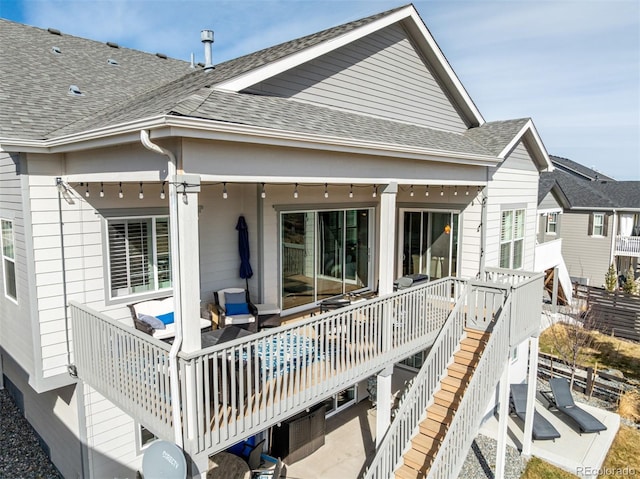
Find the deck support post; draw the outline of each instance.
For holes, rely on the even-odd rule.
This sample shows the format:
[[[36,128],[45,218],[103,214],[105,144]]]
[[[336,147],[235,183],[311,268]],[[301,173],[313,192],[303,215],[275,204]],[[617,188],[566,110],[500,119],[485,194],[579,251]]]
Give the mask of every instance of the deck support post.
[[[552,298],[552,311],[554,319],[558,309],[558,290],[559,276],[558,278],[559,269],[556,265],[553,270]]]
[[[379,280],[378,291],[380,296],[393,293],[394,269],[395,247],[396,202],[396,198],[398,187],[396,182],[391,182],[383,187],[380,197],[380,245],[378,255],[378,276]]]
[[[376,448],[380,445],[391,423],[392,391],[392,381],[393,365],[386,368],[379,373],[376,378],[377,382],[376,397]]]
[[[526,414],[524,426],[522,450],[522,455],[526,457],[531,457],[532,434],[535,407],[538,360],[538,352],[539,340],[537,336],[529,339],[529,360],[528,381]]]
[[[499,385],[499,418],[497,444],[495,471],[495,479],[503,479],[504,475],[506,454],[506,446],[509,411],[509,392],[510,388],[509,383],[510,358],[507,359]]]

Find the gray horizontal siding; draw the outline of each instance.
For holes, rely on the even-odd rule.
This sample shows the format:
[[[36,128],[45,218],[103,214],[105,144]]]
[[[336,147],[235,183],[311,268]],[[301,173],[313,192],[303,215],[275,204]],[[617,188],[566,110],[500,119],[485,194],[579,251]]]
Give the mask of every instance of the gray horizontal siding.
[[[602,286],[604,282],[604,277],[610,265],[611,253],[611,231],[613,222],[611,216],[609,216],[607,237],[588,236],[588,229],[590,212],[575,212],[567,211],[562,216],[562,227],[561,236],[563,240],[562,247],[562,254],[571,277],[588,278],[590,286]]]
[[[250,88],[250,92],[287,97],[333,106],[362,113],[384,117],[457,132],[466,131],[466,125],[424,60],[416,50],[402,27],[395,24],[302,65],[269,79]]]
[[[23,369],[31,374],[35,375],[34,367],[35,363],[30,310],[31,300],[29,279],[27,237],[29,233],[26,225],[23,205],[22,182],[19,174],[22,158],[17,154],[10,154],[0,151],[0,218],[13,221],[16,281],[18,304],[6,298],[4,292],[4,271],[0,263],[0,346],[12,356],[16,362],[20,364]]]

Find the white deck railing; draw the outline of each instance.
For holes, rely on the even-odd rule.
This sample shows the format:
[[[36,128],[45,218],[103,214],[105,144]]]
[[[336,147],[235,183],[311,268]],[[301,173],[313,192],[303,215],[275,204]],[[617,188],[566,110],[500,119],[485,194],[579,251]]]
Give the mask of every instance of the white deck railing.
[[[495,318],[492,333],[468,388],[431,469],[430,477],[456,478],[489,400],[502,371],[514,340],[539,329],[541,313],[541,299],[544,274],[492,269],[487,272],[487,282],[470,281],[463,301],[458,302],[450,318],[444,326],[408,392],[405,396],[393,422],[379,448],[364,477],[368,479],[386,479],[393,476],[393,471],[399,466],[403,455],[410,446],[410,440],[417,433],[419,425],[426,417],[426,409],[433,401],[432,397],[454,353],[458,349],[463,325],[475,329],[486,330]]]
[[[75,368],[78,376],[111,401],[132,416],[159,437],[173,438],[171,391],[169,372],[169,345],[109,317],[76,302],[70,301],[72,324]]]
[[[640,257],[640,236],[622,236],[618,235],[616,238],[615,249],[614,255]]]
[[[484,350],[480,361],[466,389],[463,397],[430,469],[427,477],[435,479],[452,479],[457,477],[463,464],[470,446],[475,437],[483,415],[509,357],[509,345],[511,306],[512,296],[510,296],[502,308],[496,320],[495,326]]]
[[[461,279],[445,278],[310,318],[295,324],[265,331],[193,353],[180,353],[178,359],[185,448],[190,454],[214,453],[309,407],[392,364],[429,347],[444,324],[465,284]],[[168,345],[80,304],[70,302],[77,372],[80,378],[162,438],[173,440],[171,407]]]

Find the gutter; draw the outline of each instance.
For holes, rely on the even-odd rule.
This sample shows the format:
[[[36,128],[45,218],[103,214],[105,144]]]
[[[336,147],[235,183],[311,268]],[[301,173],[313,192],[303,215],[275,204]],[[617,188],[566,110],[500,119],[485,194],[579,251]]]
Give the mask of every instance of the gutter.
[[[177,356],[181,348],[182,339],[181,295],[180,280],[180,266],[179,255],[172,253],[172,264],[174,308],[175,336],[169,355],[169,366],[171,382],[172,411],[174,427],[174,440],[176,445],[182,449],[183,445],[180,391]],[[176,221],[170,223],[170,237],[174,252],[180,249],[177,225],[178,212],[177,199],[177,193],[175,182],[170,180],[176,176],[177,162],[175,156],[172,152],[151,142],[149,131],[142,129],[140,133],[140,140],[145,148],[168,157],[169,198],[170,220],[175,219]]]
[[[399,145],[366,140],[356,140],[339,137],[310,134],[219,121],[169,115],[163,115],[65,136],[53,139],[37,140],[10,138],[0,138],[0,144],[5,151],[52,153],[83,150],[89,147],[81,143],[95,143],[91,147],[105,146],[105,143],[116,144],[134,140],[132,135],[130,140],[118,142],[116,136],[134,134],[137,142],[138,131],[167,127],[166,136],[181,136],[207,139],[237,141],[302,148],[310,148],[361,154],[408,158],[430,161],[434,161],[481,166],[496,166],[502,159],[489,154],[479,154],[430,149],[425,147]],[[192,130],[191,134],[184,132],[175,131],[174,128]]]

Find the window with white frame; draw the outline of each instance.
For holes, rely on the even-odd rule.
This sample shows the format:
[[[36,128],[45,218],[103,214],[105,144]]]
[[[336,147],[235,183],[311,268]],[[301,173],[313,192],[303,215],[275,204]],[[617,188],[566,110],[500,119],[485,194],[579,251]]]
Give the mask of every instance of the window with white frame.
[[[523,267],[525,209],[515,209],[502,211],[501,220],[500,243],[500,268],[519,269]]]
[[[559,214],[556,212],[552,212],[547,214],[547,218],[546,231],[547,234],[556,234],[557,232],[557,227]]]
[[[107,220],[108,238],[108,249],[109,281],[112,298],[158,291],[171,288],[171,269],[169,225],[169,219],[165,216],[152,217],[116,218]]]
[[[13,222],[8,220],[0,220],[1,226],[2,266],[3,267],[4,289],[5,296],[17,302],[17,294],[16,273],[15,258],[14,239]]]
[[[592,227],[591,234],[594,236],[605,236],[605,213],[593,213],[592,220]]]

